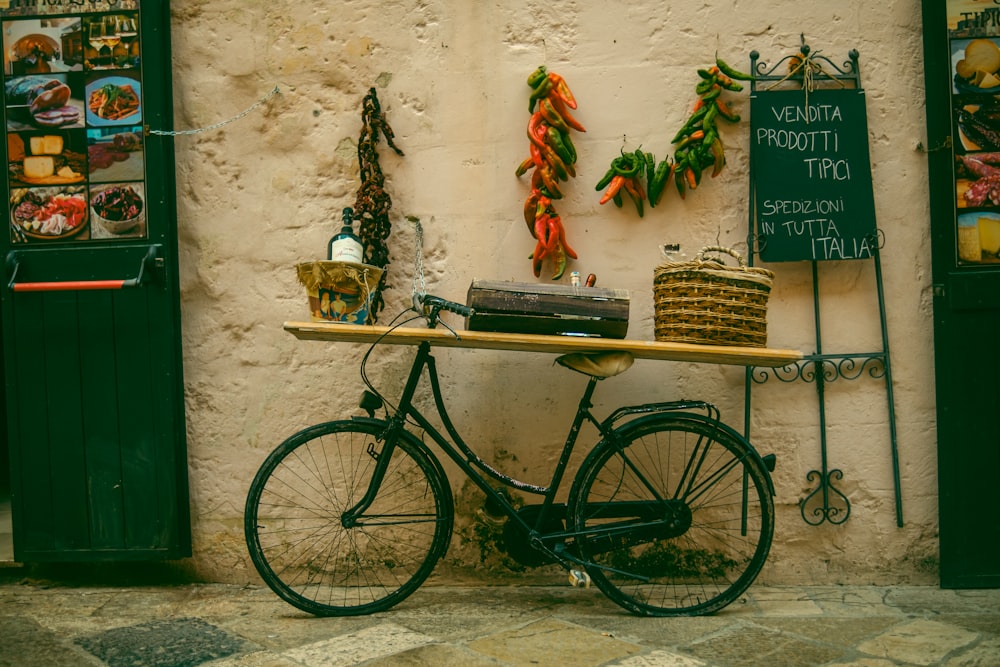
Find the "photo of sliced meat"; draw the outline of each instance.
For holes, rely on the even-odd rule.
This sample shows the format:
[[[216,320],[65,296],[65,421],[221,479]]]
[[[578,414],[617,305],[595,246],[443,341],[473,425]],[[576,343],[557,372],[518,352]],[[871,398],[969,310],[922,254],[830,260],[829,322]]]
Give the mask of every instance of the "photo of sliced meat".
[[[975,208],[987,206],[1000,206],[1000,152],[987,152],[956,157],[956,166],[957,208]]]
[[[113,135],[113,143],[115,147],[121,150],[130,151],[141,150],[142,146],[142,135],[138,132],[121,132]]]
[[[140,127],[131,127],[123,131],[117,131],[113,128],[97,128],[88,130],[87,145],[89,180],[96,182],[142,180],[144,176],[144,163],[143,140]]]
[[[113,145],[105,144],[95,144],[88,147],[89,169],[91,173],[99,169],[107,169],[117,162],[123,162],[130,157],[130,152],[119,149]]]
[[[31,239],[49,240],[73,237],[85,232],[89,221],[87,195],[84,188],[76,186],[63,187],[20,189],[12,191],[10,199],[11,223],[18,229],[20,234]]]
[[[26,127],[64,127],[81,123],[83,103],[81,99],[74,99],[72,86],[65,80],[69,75],[55,75],[53,76],[29,76],[13,78],[5,82],[5,103],[7,107],[8,129],[22,129]]]
[[[44,127],[60,127],[66,125],[78,123],[80,119],[80,114],[79,110],[71,106],[63,106],[63,107],[48,109],[34,114],[34,119],[37,124]]]

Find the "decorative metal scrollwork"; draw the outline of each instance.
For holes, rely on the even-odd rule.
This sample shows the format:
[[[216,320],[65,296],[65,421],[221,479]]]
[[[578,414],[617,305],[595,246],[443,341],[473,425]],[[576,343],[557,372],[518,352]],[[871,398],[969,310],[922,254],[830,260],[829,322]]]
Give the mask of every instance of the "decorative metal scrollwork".
[[[815,82],[824,80],[839,83],[845,80],[853,80],[860,88],[860,74],[858,66],[859,51],[853,49],[848,52],[848,59],[840,66],[819,51],[813,52],[801,34],[801,44],[798,52],[784,57],[771,66],[759,60],[759,53],[755,50],[750,53],[751,67],[755,82],[772,81],[779,83],[790,81],[798,82],[803,88],[810,89]]]
[[[765,235],[751,234],[748,236],[747,241],[749,256],[752,258],[754,254],[758,255],[767,247],[767,238]]]
[[[886,370],[884,353],[869,353],[856,355],[815,355],[800,361],[777,368],[754,367],[750,375],[754,383],[763,384],[772,378],[787,383],[798,381],[813,383],[820,377],[826,382],[832,382],[838,379],[855,380],[865,376],[876,379],[884,378]]]
[[[882,228],[876,228],[876,231],[866,237],[867,242],[880,250],[884,249],[886,239],[884,231]]]
[[[834,478],[839,481],[843,479],[843,472],[838,469],[832,469],[825,474],[818,470],[812,470],[807,475],[807,481],[819,480],[816,488],[800,501],[800,512],[805,522],[814,526],[819,525],[825,521],[837,525],[846,522],[850,514],[851,506],[847,496],[835,487],[832,482]]]
[[[801,376],[802,371],[798,363],[792,363],[779,368],[779,367],[770,368],[766,367],[752,367],[750,370],[750,376],[753,382],[757,384],[762,384],[772,378],[784,382],[790,383],[798,380]]]

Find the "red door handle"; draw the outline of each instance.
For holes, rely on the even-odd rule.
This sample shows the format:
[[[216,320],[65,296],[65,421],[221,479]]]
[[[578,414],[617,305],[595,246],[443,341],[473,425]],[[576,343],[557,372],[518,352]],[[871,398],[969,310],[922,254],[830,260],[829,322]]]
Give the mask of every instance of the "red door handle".
[[[49,282],[35,282],[13,283],[10,288],[16,292],[62,291],[81,290],[99,290],[120,289],[127,286],[128,280],[122,279],[118,280],[69,281]]]
[[[16,282],[17,273],[20,265],[18,256],[16,252],[11,252],[8,256],[6,262],[10,277],[8,287],[15,292],[75,291],[84,290],[110,290],[141,286],[146,281],[150,271],[157,260],[157,245],[151,245],[143,258],[137,275],[133,278],[74,281]]]

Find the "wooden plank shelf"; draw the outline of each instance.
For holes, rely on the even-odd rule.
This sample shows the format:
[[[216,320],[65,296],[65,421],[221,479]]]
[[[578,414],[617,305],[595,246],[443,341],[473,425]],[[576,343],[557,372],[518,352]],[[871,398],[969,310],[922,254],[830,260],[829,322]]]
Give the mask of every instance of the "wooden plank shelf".
[[[626,351],[638,358],[731,365],[779,367],[801,360],[804,355],[798,350],[708,345],[577,336],[504,333],[459,330],[453,333],[443,327],[436,329],[401,327],[393,329],[383,326],[355,325],[339,323],[289,321],[284,323],[284,329],[301,340],[310,340],[355,343],[372,343],[378,341],[388,344],[415,345],[425,341],[436,347],[468,348],[535,352],[561,354],[576,352]]]

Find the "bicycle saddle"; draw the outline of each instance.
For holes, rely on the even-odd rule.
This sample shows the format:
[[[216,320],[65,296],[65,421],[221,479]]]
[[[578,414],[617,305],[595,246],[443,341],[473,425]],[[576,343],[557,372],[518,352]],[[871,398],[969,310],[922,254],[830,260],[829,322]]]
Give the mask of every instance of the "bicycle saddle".
[[[608,351],[606,352],[574,353],[565,354],[557,357],[555,361],[561,365],[575,371],[598,378],[608,378],[624,372],[630,368],[634,361],[634,357],[632,353],[624,351]]]

